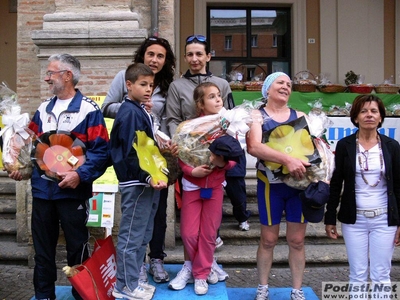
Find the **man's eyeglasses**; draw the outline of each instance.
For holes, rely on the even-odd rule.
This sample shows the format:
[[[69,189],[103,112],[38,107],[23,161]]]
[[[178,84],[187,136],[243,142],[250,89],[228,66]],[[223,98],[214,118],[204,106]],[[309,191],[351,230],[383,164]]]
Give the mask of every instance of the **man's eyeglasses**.
[[[47,71],[45,74],[46,76],[51,77],[53,74],[60,73],[68,71],[69,70],[61,70],[59,71]]]
[[[196,40],[200,42],[204,42],[203,43],[207,42],[207,40],[205,36],[201,35],[192,35],[188,37],[187,36],[186,43],[194,42],[192,41]]]

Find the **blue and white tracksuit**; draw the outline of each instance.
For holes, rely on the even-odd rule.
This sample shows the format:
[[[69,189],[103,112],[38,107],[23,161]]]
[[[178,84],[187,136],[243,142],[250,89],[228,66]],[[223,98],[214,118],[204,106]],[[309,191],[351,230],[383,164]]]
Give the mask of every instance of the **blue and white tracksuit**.
[[[148,137],[154,139],[153,130],[153,122],[152,118],[144,108],[136,100],[135,102],[126,97],[117,113],[111,133],[110,144],[110,151],[114,169],[118,178],[121,195],[121,219],[117,245],[117,278],[116,285],[117,289],[121,290],[126,286],[132,291],[138,286],[139,272],[145,256],[146,248],[152,237],[154,222],[154,217],[157,211],[159,200],[159,191],[149,186],[150,174],[141,169],[138,156],[136,151],[132,145],[136,137],[136,131],[144,131]]]
[[[66,111],[61,112],[58,119],[52,111],[57,101],[61,101],[55,96],[41,103],[34,115],[29,126],[39,138],[45,133],[53,130],[70,132],[84,143],[86,147],[86,161],[76,171],[80,178],[80,183],[75,189],[67,188],[62,189],[58,186],[58,182],[42,178],[38,170],[34,168],[31,181],[33,201],[32,206],[32,235],[35,252],[35,264],[34,275],[35,297],[39,299],[55,299],[55,282],[57,278],[57,272],[55,260],[60,223],[64,232],[67,248],[67,260],[69,267],[81,263],[88,258],[88,251],[86,245],[89,235],[86,225],[89,211],[89,200],[92,196],[92,182],[104,173],[107,167],[109,159],[108,152],[108,134],[102,113],[96,103],[82,95],[77,89],[75,94]],[[73,294],[76,299],[82,299],[73,288]]]

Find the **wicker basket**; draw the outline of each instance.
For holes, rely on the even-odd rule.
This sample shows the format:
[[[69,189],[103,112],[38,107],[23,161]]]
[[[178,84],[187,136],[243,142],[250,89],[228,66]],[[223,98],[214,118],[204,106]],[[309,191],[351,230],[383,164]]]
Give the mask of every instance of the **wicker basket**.
[[[328,84],[330,85],[318,85],[318,90],[323,93],[342,93],[346,91],[347,87],[345,86],[333,84]]]
[[[397,94],[399,91],[399,86],[391,85],[376,85],[375,88],[376,93],[394,94]]]
[[[245,90],[248,91],[261,91],[262,89],[263,82],[261,81],[252,81],[250,82],[246,82],[245,85]]]
[[[314,84],[293,84],[293,89],[294,91],[303,92],[315,92],[316,88],[316,85]]]
[[[292,88],[294,91],[303,92],[315,92],[316,88],[316,84],[305,82],[306,83],[299,82],[301,83],[294,83]],[[315,77],[311,72],[307,71],[301,71],[297,73],[296,73],[294,82],[301,81],[302,81],[302,79],[298,79],[298,75],[301,73],[307,73],[309,74],[311,78],[310,80],[315,81]]]
[[[360,84],[361,85],[353,84],[349,85],[348,86],[348,87],[351,93],[367,94],[371,93],[374,89],[374,86],[370,85]]]
[[[242,83],[231,83],[230,86],[231,90],[234,91],[243,91],[245,87],[246,86]]]
[[[261,91],[262,89],[261,85],[260,87],[256,86],[246,86],[245,89],[247,91]]]

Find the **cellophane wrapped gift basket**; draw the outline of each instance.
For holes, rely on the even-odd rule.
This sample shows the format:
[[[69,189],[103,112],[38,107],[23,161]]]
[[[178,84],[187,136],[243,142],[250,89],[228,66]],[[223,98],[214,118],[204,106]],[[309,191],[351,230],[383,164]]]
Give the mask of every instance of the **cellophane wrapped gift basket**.
[[[317,84],[315,77],[312,73],[307,70],[303,71],[297,72],[293,79],[293,89],[294,91],[303,92],[315,92]]]
[[[311,182],[323,181],[329,183],[334,169],[334,156],[323,136],[326,130],[332,123],[326,115],[321,109],[312,110],[311,110],[308,116],[303,116],[293,121],[283,125],[278,126],[272,130],[263,134],[263,142],[269,147],[293,157],[310,163],[311,165],[306,168],[306,173],[303,179],[299,180],[291,176],[286,166],[273,162],[264,162],[264,164],[269,170],[271,180],[280,179],[287,185],[297,189],[305,190]]]
[[[386,115],[389,116],[400,116],[400,103],[394,103],[386,107]]]
[[[265,74],[261,73],[253,77],[251,81],[247,81],[243,84],[245,84],[245,90],[248,91],[261,91],[263,83],[264,75]]]
[[[339,84],[333,84],[330,79],[330,74],[328,73],[321,73],[318,78],[319,82],[318,86],[317,87],[320,92],[325,93],[341,93],[346,91],[347,87]]]
[[[393,94],[397,94],[399,91],[399,85],[394,84],[394,79],[393,74],[392,76],[384,80],[382,84],[375,85],[375,92],[378,93]]]
[[[0,114],[2,118],[3,127],[1,129],[0,133],[2,140],[2,160],[3,166],[7,172],[19,171],[23,179],[30,179],[32,172],[32,164],[30,155],[32,150],[34,140],[36,139],[36,135],[27,127],[30,121],[28,113],[21,113],[21,107],[18,103],[17,94],[6,86],[5,82],[0,85]]]
[[[243,91],[245,88],[245,84],[241,81],[243,80],[243,76],[242,73],[239,72],[234,70],[229,73],[230,82],[229,83],[230,87],[232,91]]]
[[[360,74],[356,74],[352,71],[350,71],[345,74],[345,82],[348,87],[349,91],[352,93],[367,94],[371,93],[374,89],[373,85],[369,83],[365,83],[365,76]]]
[[[251,112],[260,104],[251,102],[245,100],[242,104],[230,110],[222,108],[218,114],[204,116],[182,122],[178,127],[172,139],[173,143],[177,144],[179,152],[179,158],[185,163],[190,166],[195,167],[202,165],[209,165],[210,152],[208,148],[211,143],[217,138],[226,134],[236,137],[240,135],[244,136],[249,129],[249,124],[255,121],[262,122],[262,118],[255,120],[256,116]]]

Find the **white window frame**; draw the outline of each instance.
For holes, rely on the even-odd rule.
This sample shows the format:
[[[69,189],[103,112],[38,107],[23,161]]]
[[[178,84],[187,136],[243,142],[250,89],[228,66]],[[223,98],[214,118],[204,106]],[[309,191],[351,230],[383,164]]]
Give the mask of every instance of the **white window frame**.
[[[225,36],[224,46],[224,50],[231,51],[232,49],[232,37],[233,39],[232,35],[228,35],[230,36]]]
[[[277,34],[273,34],[273,38],[272,47],[275,47],[273,48],[277,47],[277,43],[278,35]]]
[[[253,48],[257,48],[258,46],[258,35],[256,34],[252,35],[251,36],[251,47]]]

